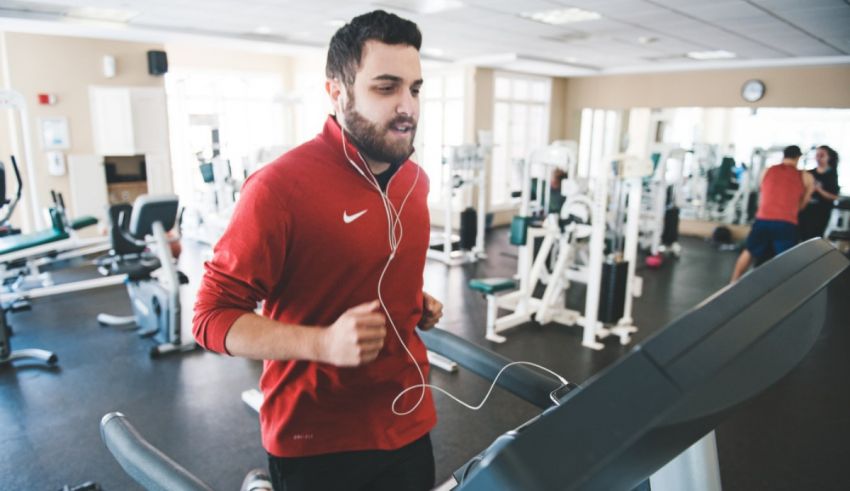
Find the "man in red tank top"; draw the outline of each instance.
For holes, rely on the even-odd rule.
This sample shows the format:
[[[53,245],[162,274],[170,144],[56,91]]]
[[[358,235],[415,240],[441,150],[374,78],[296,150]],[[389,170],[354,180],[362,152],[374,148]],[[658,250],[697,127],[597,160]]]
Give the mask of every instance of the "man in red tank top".
[[[768,258],[771,253],[778,255],[797,244],[799,240],[797,229],[797,217],[800,210],[806,206],[814,189],[814,183],[811,174],[798,170],[797,166],[802,153],[798,146],[792,145],[784,149],[782,162],[767,169],[762,175],[760,191],[760,200],[755,222],[747,239],[746,246],[737,260],[731,281],[735,282],[748,270],[754,258],[759,261]]]

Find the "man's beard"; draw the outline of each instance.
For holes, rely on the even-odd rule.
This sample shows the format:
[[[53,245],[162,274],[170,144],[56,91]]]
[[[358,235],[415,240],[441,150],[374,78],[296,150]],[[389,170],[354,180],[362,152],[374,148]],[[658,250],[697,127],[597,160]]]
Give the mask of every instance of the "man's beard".
[[[414,152],[412,143],[416,132],[416,123],[414,119],[407,116],[398,116],[386,124],[383,128],[362,116],[354,107],[354,98],[350,96],[343,115],[346,130],[357,147],[367,158],[379,162],[386,162],[394,165],[401,164]],[[399,124],[411,124],[409,143],[403,140],[391,143],[387,141],[392,127]]]

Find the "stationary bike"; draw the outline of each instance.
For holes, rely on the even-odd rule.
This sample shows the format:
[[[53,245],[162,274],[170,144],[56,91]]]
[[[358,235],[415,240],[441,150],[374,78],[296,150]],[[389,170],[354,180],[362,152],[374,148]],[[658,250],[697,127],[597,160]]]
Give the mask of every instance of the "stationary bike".
[[[99,271],[105,275],[126,274],[125,280],[133,311],[133,316],[118,316],[102,313],[97,318],[100,325],[115,326],[134,324],[138,327],[140,336],[151,336],[158,342],[150,351],[151,357],[155,358],[166,353],[191,351],[197,347],[194,341],[185,342],[181,340],[181,319],[179,286],[188,283],[188,278],[177,270],[166,231],[176,227],[179,204],[177,196],[171,195],[160,196],[144,195],[137,198],[132,207],[126,204],[110,206],[109,214],[112,249],[109,255],[98,261]]]
[[[7,322],[6,313],[29,310],[29,304],[25,302],[13,302],[8,305],[0,305],[0,366],[21,359],[35,359],[40,360],[51,366],[57,365],[58,359],[57,355],[49,351],[34,348],[12,351],[10,339],[12,332],[11,327]],[[18,189],[14,198],[6,199],[5,172],[5,165],[0,161],[0,207],[6,207],[0,218],[1,230],[14,230],[7,223],[21,197],[22,184],[18,167],[13,155],[12,162],[18,184]],[[8,233],[0,235],[8,235]]]

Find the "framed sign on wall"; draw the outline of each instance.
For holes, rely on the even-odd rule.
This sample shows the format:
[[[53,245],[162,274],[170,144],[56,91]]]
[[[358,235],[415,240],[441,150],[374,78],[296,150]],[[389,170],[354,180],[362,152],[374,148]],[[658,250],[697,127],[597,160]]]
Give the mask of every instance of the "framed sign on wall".
[[[41,131],[42,144],[45,149],[66,149],[70,148],[70,138],[68,124],[68,119],[65,117],[48,117],[39,119]]]

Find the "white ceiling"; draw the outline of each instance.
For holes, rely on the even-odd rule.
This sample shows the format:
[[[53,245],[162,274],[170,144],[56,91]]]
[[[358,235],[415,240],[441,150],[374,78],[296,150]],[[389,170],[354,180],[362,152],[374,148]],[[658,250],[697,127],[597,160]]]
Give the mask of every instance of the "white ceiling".
[[[417,22],[423,34],[425,57],[448,61],[471,62],[487,66],[524,66],[526,71],[563,75],[651,71],[721,66],[753,66],[769,64],[850,63],[850,0],[395,0],[37,0],[0,0],[0,28],[16,21],[29,25],[52,22],[53,32],[64,33],[59,27],[72,25],[74,34],[99,31],[98,37],[108,36],[110,28],[121,39],[144,33],[144,39],[167,41],[177,34],[221,38],[225,40],[260,43],[267,46],[323,49],[336,29],[333,20],[345,20],[376,8],[385,8]],[[548,25],[520,17],[519,13],[551,10],[574,6],[602,14],[600,19],[558,26]],[[118,10],[132,17],[126,23],[85,23],[84,14],[70,10],[84,6]],[[692,60],[684,56],[689,51],[724,50],[737,54],[734,60],[718,62]],[[431,13],[417,13],[448,5],[456,7]],[[639,38],[652,38],[650,44],[640,43]]]

